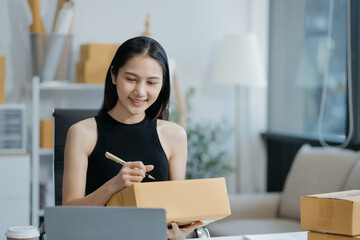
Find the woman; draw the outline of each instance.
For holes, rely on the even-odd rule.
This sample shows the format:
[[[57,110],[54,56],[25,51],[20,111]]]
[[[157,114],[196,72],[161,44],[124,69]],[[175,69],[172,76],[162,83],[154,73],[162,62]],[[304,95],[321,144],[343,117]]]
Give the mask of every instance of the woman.
[[[117,192],[135,183],[152,180],[145,178],[145,173],[151,171],[151,175],[158,181],[173,180],[184,180],[187,156],[187,140],[186,133],[183,128],[174,123],[159,119],[165,112],[167,108],[170,94],[169,71],[166,53],[159,43],[149,37],[135,37],[123,43],[117,51],[109,67],[106,78],[103,105],[96,117],[83,120],[70,127],[66,139],[63,185],[63,205],[97,205],[102,206]],[[168,232],[168,239],[181,239],[201,225],[199,221],[186,228],[179,228],[174,222]],[[125,160],[126,164],[122,166],[104,157],[107,151]]]

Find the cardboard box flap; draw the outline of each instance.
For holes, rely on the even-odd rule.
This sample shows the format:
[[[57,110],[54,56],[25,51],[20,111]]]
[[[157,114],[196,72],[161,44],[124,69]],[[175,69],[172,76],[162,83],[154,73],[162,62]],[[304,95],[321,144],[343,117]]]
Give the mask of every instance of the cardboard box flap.
[[[348,190],[350,191],[345,191],[329,193],[317,194],[311,195],[307,195],[304,197],[310,197],[328,199],[337,199],[355,202],[360,202],[360,190]]]

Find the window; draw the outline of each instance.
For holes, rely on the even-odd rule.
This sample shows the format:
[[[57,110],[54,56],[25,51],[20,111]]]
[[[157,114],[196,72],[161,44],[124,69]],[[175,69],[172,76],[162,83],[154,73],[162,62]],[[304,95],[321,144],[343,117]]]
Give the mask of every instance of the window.
[[[290,0],[272,0],[270,10],[270,53],[269,70],[270,74],[269,95],[269,131],[274,132],[312,138],[318,138],[318,132],[321,100],[323,95],[323,82],[327,79],[326,92],[326,99],[322,124],[322,134],[327,141],[343,142],[347,136],[348,128],[347,75],[347,4],[352,4],[352,8],[360,8],[358,3],[345,0],[310,0],[306,1]],[[351,24],[357,24],[353,28],[358,35],[358,21],[353,20]],[[359,59],[357,54],[354,59]],[[351,10],[357,14],[356,19],[359,13]],[[358,47],[354,46],[357,51]],[[355,50],[350,50],[355,53]]]

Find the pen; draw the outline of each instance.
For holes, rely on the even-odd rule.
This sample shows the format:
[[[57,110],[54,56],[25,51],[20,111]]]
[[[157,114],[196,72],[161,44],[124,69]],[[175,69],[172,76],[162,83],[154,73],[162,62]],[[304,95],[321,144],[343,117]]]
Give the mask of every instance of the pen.
[[[126,162],[118,157],[108,152],[106,152],[105,155],[107,158],[121,164],[122,165],[124,165]],[[153,180],[155,180],[155,178],[150,175],[151,174],[145,173],[145,176]]]

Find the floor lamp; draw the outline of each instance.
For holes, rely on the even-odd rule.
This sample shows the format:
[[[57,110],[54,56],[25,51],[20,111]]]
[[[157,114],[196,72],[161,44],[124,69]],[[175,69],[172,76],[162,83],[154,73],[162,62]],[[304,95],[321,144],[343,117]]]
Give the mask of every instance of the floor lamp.
[[[246,178],[245,174],[251,174],[247,169],[249,162],[247,142],[248,117],[249,97],[249,87],[265,87],[266,85],[263,63],[261,61],[256,37],[251,34],[243,34],[241,35],[231,35],[225,36],[221,44],[219,54],[214,69],[212,77],[214,82],[222,84],[235,86],[235,115],[236,137],[236,158],[235,162],[236,172],[236,192],[242,192],[242,187],[241,186],[245,184],[242,179]]]

